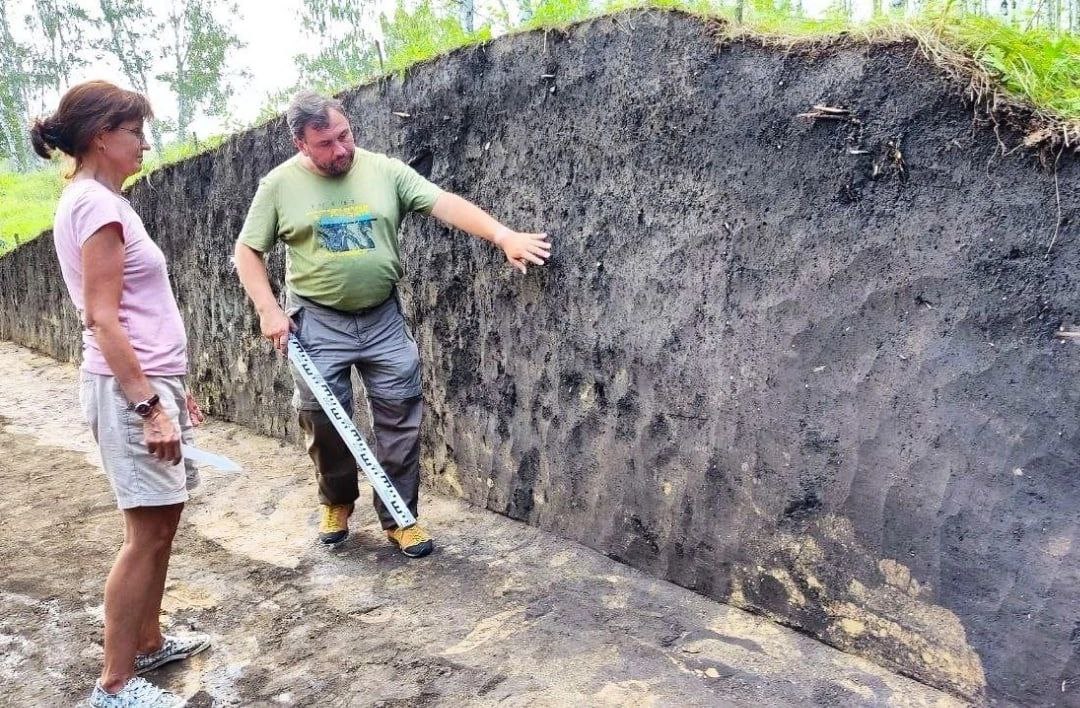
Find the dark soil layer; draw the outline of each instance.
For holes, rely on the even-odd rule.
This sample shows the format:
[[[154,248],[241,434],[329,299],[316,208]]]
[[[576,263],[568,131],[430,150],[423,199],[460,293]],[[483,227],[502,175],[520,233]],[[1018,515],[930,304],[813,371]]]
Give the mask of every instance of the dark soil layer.
[[[1063,153],[1056,176],[1023,151],[1003,157],[994,131],[973,125],[972,112],[912,45],[856,46],[789,52],[752,43],[720,44],[702,23],[678,14],[645,13],[598,20],[563,34],[529,33],[466,51],[345,96],[361,145],[411,159],[441,185],[475,200],[520,229],[548,229],[557,247],[551,266],[515,276],[492,249],[414,216],[404,234],[408,273],[402,292],[425,360],[425,469],[429,482],[475,503],[573,538],[663,578],[761,613],[961,696],[1040,705],[1080,702],[1080,545],[1074,544],[1080,484],[1076,471],[1080,426],[1077,352],[1052,338],[1057,326],[1074,322],[1080,215],[1080,159]],[[296,435],[286,372],[261,341],[230,264],[231,248],[259,176],[292,153],[280,119],[138,185],[131,197],[167,253],[191,337],[193,383],[216,413],[275,435]],[[71,315],[59,306],[61,282],[45,239],[0,261],[0,336],[64,357],[77,345]],[[797,119],[816,103],[849,108],[859,121]]]

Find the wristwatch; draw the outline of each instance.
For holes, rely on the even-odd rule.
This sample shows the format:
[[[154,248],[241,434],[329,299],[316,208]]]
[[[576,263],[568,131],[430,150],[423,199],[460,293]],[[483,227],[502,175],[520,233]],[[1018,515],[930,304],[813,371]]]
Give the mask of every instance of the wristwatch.
[[[133,406],[134,411],[141,417],[146,418],[152,413],[154,408],[159,404],[160,400],[159,395],[155,394],[148,399],[144,401],[136,403]]]

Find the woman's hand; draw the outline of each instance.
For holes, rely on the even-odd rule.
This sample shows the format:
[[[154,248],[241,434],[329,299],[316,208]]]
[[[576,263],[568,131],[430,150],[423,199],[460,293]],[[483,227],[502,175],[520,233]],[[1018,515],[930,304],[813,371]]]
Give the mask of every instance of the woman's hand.
[[[150,453],[160,460],[175,465],[183,459],[180,446],[181,436],[180,430],[159,405],[155,407],[149,416],[143,420],[144,440]]]
[[[185,403],[192,425],[197,427],[203,423],[206,417],[190,390],[185,392]]]

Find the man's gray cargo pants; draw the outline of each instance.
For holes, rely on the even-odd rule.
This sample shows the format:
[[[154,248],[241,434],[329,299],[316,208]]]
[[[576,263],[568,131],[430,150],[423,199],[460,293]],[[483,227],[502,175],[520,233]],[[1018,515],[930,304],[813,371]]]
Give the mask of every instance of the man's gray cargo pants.
[[[404,319],[396,293],[380,305],[355,313],[347,313],[325,307],[290,293],[285,310],[297,327],[294,334],[351,418],[354,410],[351,371],[356,368],[367,390],[375,439],[374,451],[379,461],[413,514],[418,517],[419,463],[419,432],[422,413],[419,351]],[[304,430],[308,451],[315,465],[320,503],[337,505],[352,504],[359,495],[356,463],[351,453],[295,368],[291,366],[295,385],[293,403],[298,411],[300,427]],[[383,529],[392,529],[397,525],[377,495],[372,495]]]

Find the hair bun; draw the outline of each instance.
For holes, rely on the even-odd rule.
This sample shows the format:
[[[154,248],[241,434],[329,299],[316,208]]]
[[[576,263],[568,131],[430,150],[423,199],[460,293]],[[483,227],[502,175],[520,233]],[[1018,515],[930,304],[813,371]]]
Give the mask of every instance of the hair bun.
[[[67,141],[61,130],[51,117],[44,119],[36,119],[30,129],[32,146],[37,154],[46,159],[51,159],[53,150],[59,150],[70,155],[71,151]]]
[[[30,129],[31,143],[36,154],[45,159],[50,159],[52,150],[57,148],[55,140],[55,130],[48,120],[35,119]]]

